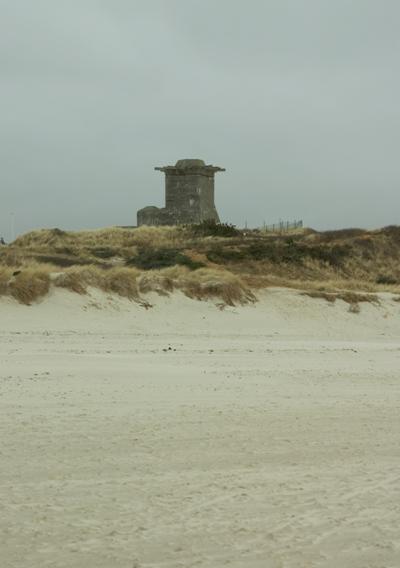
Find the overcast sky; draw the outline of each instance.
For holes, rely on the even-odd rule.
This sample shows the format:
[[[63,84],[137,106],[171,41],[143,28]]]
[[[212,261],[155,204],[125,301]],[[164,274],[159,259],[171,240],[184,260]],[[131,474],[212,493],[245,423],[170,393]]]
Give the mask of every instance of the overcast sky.
[[[282,220],[303,219],[306,225],[321,229],[352,226],[371,227],[400,223],[400,1],[391,0],[0,0],[0,235],[11,238],[11,213],[15,214],[16,234],[44,226],[71,229],[136,224],[136,210],[147,205],[164,205],[164,178],[153,166],[172,164],[181,158],[201,158],[228,171],[216,175],[216,204],[222,220],[243,226],[246,220],[250,226]]]

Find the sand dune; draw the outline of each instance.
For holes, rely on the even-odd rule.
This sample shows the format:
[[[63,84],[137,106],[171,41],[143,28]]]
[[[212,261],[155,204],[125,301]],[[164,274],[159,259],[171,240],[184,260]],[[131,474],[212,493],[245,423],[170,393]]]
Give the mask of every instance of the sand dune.
[[[94,290],[86,297],[57,289],[41,303],[28,307],[0,298],[0,503],[1,568],[164,568],[189,567],[214,568],[222,566],[254,568],[387,568],[400,566],[400,305],[390,294],[380,294],[380,305],[362,304],[360,314],[349,313],[347,303],[311,299],[291,290],[267,290],[255,305],[221,309],[210,303],[193,301],[177,293],[168,299],[149,295],[150,309]]]

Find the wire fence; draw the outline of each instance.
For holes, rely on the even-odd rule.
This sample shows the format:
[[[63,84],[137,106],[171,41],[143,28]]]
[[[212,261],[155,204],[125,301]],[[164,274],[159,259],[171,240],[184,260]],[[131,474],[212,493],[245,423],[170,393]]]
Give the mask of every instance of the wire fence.
[[[281,220],[277,223],[267,225],[264,221],[261,230],[267,232],[278,232],[283,233],[288,232],[302,228],[303,228],[303,220],[296,220],[291,222],[289,221],[283,221]]]

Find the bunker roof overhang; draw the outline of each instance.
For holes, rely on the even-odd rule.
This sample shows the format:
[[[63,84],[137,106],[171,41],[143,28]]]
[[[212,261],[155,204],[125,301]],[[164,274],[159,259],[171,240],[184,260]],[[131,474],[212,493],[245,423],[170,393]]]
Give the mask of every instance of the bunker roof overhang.
[[[155,170],[164,172],[167,175],[191,175],[195,174],[200,175],[213,176],[216,172],[221,171],[225,171],[225,169],[217,166],[210,165],[206,165],[203,160],[195,159],[185,159],[181,160],[178,160],[174,166],[155,167]]]

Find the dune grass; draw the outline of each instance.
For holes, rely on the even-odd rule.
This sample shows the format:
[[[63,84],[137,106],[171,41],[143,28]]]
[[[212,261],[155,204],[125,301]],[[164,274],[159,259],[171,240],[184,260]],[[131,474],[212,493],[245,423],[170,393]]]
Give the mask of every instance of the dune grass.
[[[226,305],[230,305],[243,304],[255,301],[255,296],[250,289],[238,276],[233,274],[226,270],[204,268],[194,271],[182,266],[178,266],[160,271],[153,271],[141,277],[140,284],[140,288],[142,292],[154,291],[163,293],[175,290],[180,290],[187,296],[198,300],[219,299]]]
[[[23,249],[27,252],[57,253],[70,254],[78,256],[92,254],[100,258],[111,255],[122,255],[127,248],[130,254],[134,247],[147,247],[156,248],[180,245],[185,239],[183,229],[176,227],[148,227],[144,226],[134,229],[125,229],[117,227],[74,232],[57,229],[44,229],[30,232],[16,239],[13,244],[15,248]]]
[[[13,271],[11,268],[0,267],[0,295],[8,294],[16,299],[20,303],[28,305],[47,295],[50,289],[50,270],[43,267],[32,266],[24,268],[22,271]]]
[[[62,287],[83,295],[92,286],[137,301],[146,293],[170,294],[173,290],[180,290],[189,297],[200,299],[219,298],[225,305],[254,301],[256,290],[272,286],[292,287],[308,293],[312,297],[324,297],[328,301],[341,297],[352,306],[366,300],[351,298],[351,294],[372,294],[383,291],[400,294],[400,227],[388,227],[374,231],[359,229],[319,232],[308,229],[290,235],[266,233],[259,231],[240,231],[230,225],[210,227],[141,227],[136,229],[110,228],[91,231],[69,232],[53,229],[36,230],[19,237],[12,245],[0,247],[0,294],[12,296],[22,303],[28,304],[43,297],[54,287]]]
[[[14,297],[19,302],[27,305],[39,300],[49,293],[51,287],[64,288],[79,294],[86,294],[91,287],[100,289],[107,293],[113,293],[133,301],[143,302],[143,295],[153,292],[162,295],[167,295],[176,290],[182,291],[186,296],[200,300],[215,299],[226,305],[242,304],[255,301],[255,296],[247,286],[236,276],[224,270],[202,269],[194,272],[186,267],[178,266],[162,270],[146,271],[125,267],[117,267],[106,270],[94,266],[86,267],[72,267],[56,273],[52,267],[26,266],[13,275],[12,269],[3,267],[0,271],[0,295],[8,295]]]
[[[341,300],[351,305],[355,305],[361,303],[371,303],[378,304],[379,300],[376,294],[371,294],[359,293],[352,291],[330,292],[320,291],[314,290],[312,291],[303,292],[303,296],[304,295],[314,298],[323,299],[333,304],[337,300]]]
[[[54,287],[61,287],[80,294],[86,294],[89,287],[99,288],[108,293],[114,293],[132,300],[137,300],[139,297],[139,292],[137,280],[139,273],[137,270],[128,268],[113,268],[109,270],[103,270],[93,266],[88,267],[73,267],[54,275],[53,281]]]

